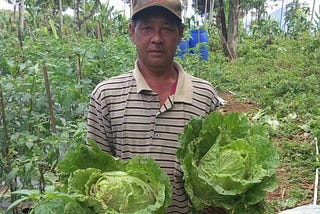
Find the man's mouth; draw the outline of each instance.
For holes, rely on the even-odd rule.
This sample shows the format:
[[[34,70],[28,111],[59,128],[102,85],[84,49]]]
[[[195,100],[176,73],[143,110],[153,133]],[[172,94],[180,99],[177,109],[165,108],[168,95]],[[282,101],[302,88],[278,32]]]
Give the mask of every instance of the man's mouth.
[[[151,50],[148,52],[157,53],[163,53],[165,51],[161,50]]]

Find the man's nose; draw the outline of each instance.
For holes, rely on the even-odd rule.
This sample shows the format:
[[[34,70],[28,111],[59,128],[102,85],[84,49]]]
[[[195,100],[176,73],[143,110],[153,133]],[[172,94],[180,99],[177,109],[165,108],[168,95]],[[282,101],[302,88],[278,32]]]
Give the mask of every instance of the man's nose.
[[[163,41],[163,36],[161,30],[162,29],[155,29],[153,33],[151,42],[156,43],[162,43]]]

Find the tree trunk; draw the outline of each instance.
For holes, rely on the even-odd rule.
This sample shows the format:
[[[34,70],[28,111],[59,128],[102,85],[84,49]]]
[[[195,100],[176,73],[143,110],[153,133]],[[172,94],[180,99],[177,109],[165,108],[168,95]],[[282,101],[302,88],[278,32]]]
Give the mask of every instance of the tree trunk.
[[[5,112],[4,95],[3,97],[1,82],[0,85],[0,115],[3,133],[3,142],[1,144],[1,152],[3,156],[3,157],[7,157],[7,155],[9,152],[8,147],[9,149],[8,142],[9,142],[8,140],[9,138],[7,128],[6,116]]]
[[[46,92],[47,96],[49,109],[50,117],[50,124],[52,133],[56,133],[56,121],[55,119],[53,105],[52,98],[50,90],[50,85],[49,80],[48,73],[46,65],[43,65],[43,71],[45,83]]]
[[[286,0],[282,0],[281,12],[280,19],[280,24],[279,28],[282,29],[282,22],[283,16],[284,2]]]
[[[207,9],[208,0],[205,0],[205,10],[204,11],[205,21],[209,20],[208,19],[207,16],[208,18]]]
[[[132,16],[133,10],[133,0],[130,0],[130,18]]]
[[[12,21],[15,25],[16,23],[16,4],[14,4],[13,11],[13,19]]]
[[[59,0],[59,24],[60,36],[62,39],[63,35],[63,21],[62,6],[62,0]]]
[[[21,49],[23,45],[23,39],[24,23],[24,0],[21,0],[19,6],[19,22],[18,37],[20,44]]]
[[[220,35],[223,46],[224,54],[225,56],[229,56],[229,53],[227,43],[227,36],[228,38],[227,32],[227,28],[225,12],[225,7],[224,0],[218,0],[218,13],[216,21],[217,22],[217,26],[219,26],[220,30]]]
[[[195,0],[195,12],[198,13],[198,0]]]
[[[232,60],[236,59],[237,46],[238,36],[238,30],[240,14],[240,0],[230,0],[229,3],[229,9],[228,18],[226,18],[225,10],[226,6],[225,5],[224,0],[219,0],[218,3],[218,10],[217,25],[219,26],[221,34],[221,38],[223,45],[224,54]]]
[[[238,31],[240,12],[240,0],[230,0],[229,2],[229,6],[228,31],[227,43],[230,51],[229,54],[230,59],[234,60],[235,59],[236,59],[237,46],[238,36]]]
[[[310,29],[308,30],[310,30],[312,25],[314,13],[315,5],[316,0],[314,0],[313,3],[311,14],[310,23]]]
[[[80,19],[79,8],[79,2],[80,4],[79,0],[74,0],[74,18],[76,26],[78,33],[81,29]]]
[[[83,35],[86,36],[87,36],[87,31],[86,22],[84,22],[82,27]],[[85,0],[82,0],[82,10],[85,17],[86,11],[86,4]]]
[[[100,21],[97,22],[96,31],[97,39],[102,42],[104,41],[103,38],[102,28],[101,23]]]
[[[209,22],[211,25],[213,18],[213,14],[214,4],[214,0],[210,0],[209,16]]]

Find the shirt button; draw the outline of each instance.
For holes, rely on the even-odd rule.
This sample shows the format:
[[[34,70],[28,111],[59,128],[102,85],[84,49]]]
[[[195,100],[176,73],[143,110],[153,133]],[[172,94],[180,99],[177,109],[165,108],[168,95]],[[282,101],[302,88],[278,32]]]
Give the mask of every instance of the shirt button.
[[[155,136],[158,137],[161,135],[158,133],[156,133]]]

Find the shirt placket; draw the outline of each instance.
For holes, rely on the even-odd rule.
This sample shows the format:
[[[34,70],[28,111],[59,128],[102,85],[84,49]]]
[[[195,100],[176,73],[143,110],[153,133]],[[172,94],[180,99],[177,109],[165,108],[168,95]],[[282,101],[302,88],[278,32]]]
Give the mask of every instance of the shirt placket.
[[[174,96],[172,95],[168,97],[166,101],[161,107],[158,113],[157,112],[157,116],[160,115],[160,114],[165,112],[169,110],[173,107],[173,98]]]
[[[158,138],[160,137],[160,133],[158,131],[158,123],[161,118],[160,119],[161,114],[162,114],[169,110],[173,107],[173,96],[170,96],[157,112],[155,113],[153,118],[152,119],[153,126],[152,127],[153,132],[151,134],[151,143],[153,143],[154,139]],[[153,106],[154,108],[158,107],[158,103],[160,102],[155,103],[155,106]],[[158,98],[157,96],[157,99],[159,102]]]

